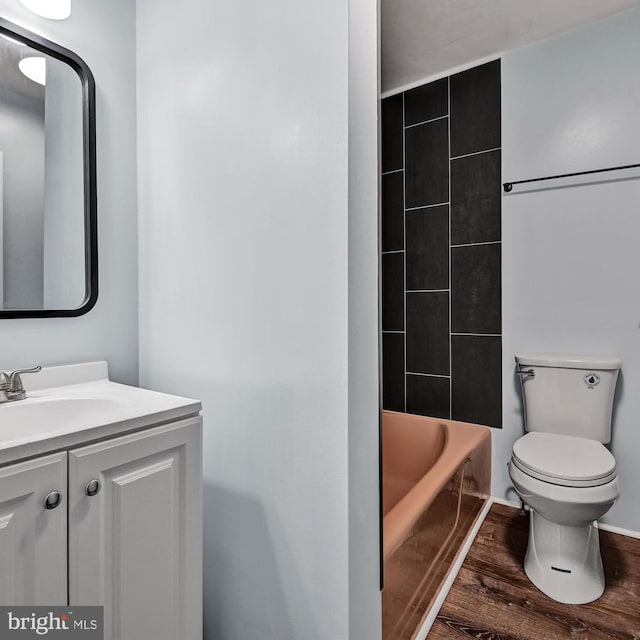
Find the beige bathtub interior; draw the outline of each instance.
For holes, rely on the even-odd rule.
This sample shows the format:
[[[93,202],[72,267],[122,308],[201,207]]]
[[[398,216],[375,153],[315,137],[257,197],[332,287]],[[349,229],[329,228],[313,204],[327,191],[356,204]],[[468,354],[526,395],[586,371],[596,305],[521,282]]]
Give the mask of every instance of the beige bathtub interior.
[[[420,628],[451,566],[490,494],[491,460],[490,428],[471,424],[384,411],[382,416],[383,464],[383,535],[384,585],[382,600],[384,640],[411,640]]]

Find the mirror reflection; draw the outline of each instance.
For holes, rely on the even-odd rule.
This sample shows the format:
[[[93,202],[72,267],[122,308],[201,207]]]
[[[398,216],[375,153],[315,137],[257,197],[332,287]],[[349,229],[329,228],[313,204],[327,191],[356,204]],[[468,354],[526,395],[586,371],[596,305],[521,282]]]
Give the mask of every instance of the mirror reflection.
[[[0,237],[0,298],[3,310],[76,309],[82,305],[86,295],[83,115],[83,92],[80,78],[74,68],[3,33],[0,37]]]

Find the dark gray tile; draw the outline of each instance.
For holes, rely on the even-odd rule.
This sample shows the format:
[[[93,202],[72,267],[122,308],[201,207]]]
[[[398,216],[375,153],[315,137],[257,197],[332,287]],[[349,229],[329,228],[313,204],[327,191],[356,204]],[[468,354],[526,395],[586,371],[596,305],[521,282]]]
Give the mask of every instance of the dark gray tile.
[[[430,292],[428,293],[407,293],[406,300],[407,325],[406,334],[407,345],[406,354],[407,372],[449,375],[449,292]]]
[[[382,218],[381,241],[382,251],[392,251],[404,249],[404,181],[402,172],[397,172],[382,176],[381,184],[382,196]]]
[[[452,419],[502,428],[502,352],[501,337],[467,336],[452,336]]]
[[[433,289],[449,289],[449,205],[443,205],[406,212],[406,277],[408,290]]]
[[[407,391],[407,413],[447,419],[450,417],[450,382],[449,378],[412,375],[408,374],[406,379]]]
[[[501,239],[501,203],[502,199],[501,172],[501,150],[469,156],[451,161],[451,244],[497,241]]]
[[[382,333],[382,402],[383,409],[399,411],[405,411],[405,358],[404,333]]]
[[[409,208],[433,204],[440,204],[449,200],[449,164],[448,141],[448,119],[444,119],[413,127],[405,130],[405,154],[406,158],[405,195],[405,206]]]
[[[382,329],[388,331],[404,331],[404,253],[382,254]]]
[[[500,59],[451,76],[450,81],[451,157],[499,147],[501,144],[501,92]]]
[[[396,95],[382,100],[381,107],[381,127],[382,139],[381,143],[382,171],[385,172],[403,168],[403,97],[401,93]]]
[[[404,93],[405,107],[405,126],[411,125],[447,115],[448,111],[448,78],[444,78],[407,91]]]
[[[501,244],[496,244],[455,247],[451,249],[451,314],[452,332],[457,333],[482,333],[497,334],[501,333]]]

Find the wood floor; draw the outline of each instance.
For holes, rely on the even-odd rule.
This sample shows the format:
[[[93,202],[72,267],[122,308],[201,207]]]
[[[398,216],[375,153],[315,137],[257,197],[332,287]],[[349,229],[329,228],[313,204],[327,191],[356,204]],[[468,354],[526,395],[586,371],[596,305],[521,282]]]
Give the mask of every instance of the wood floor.
[[[565,640],[575,638],[583,640],[640,640],[640,540],[600,531],[600,539],[607,586],[604,594],[598,601],[585,605],[567,605],[555,602],[536,589],[525,575],[522,566],[527,543],[528,517],[521,517],[517,509],[495,504],[481,528],[428,636],[428,640],[463,640],[467,639],[498,640]]]

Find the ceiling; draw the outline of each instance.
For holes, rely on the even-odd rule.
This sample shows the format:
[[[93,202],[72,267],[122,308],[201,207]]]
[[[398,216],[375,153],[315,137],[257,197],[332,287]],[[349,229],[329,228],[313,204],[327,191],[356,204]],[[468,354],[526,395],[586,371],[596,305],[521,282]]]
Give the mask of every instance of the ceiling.
[[[640,5],[640,0],[385,0],[381,0],[381,90],[386,94],[477,61],[496,56],[507,51],[570,29]]]

